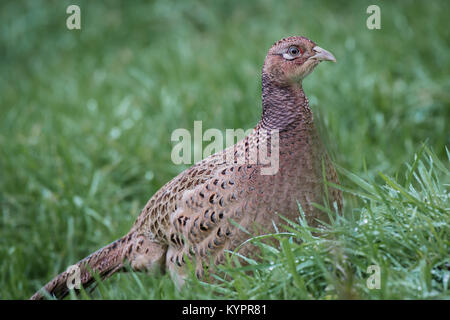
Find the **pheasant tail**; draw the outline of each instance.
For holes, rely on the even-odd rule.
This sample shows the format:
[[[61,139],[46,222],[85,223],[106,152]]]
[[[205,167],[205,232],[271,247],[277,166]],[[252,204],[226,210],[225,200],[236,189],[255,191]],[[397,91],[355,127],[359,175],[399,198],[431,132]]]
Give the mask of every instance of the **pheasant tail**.
[[[104,280],[124,267],[124,247],[122,243],[127,241],[127,237],[120,238],[122,239],[117,240],[93,253],[57,276],[31,297],[32,300],[41,300],[45,298],[44,291],[46,291],[49,295],[59,299],[63,298],[70,293],[70,288],[80,289],[80,286],[86,288],[95,282],[94,274],[98,274],[99,278]]]

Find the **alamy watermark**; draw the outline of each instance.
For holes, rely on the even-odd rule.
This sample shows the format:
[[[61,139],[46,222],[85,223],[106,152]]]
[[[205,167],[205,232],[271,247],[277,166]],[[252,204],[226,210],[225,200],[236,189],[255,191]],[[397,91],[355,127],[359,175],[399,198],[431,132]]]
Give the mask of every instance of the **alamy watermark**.
[[[366,282],[367,288],[371,290],[376,289],[381,289],[381,270],[379,266],[377,265],[369,265],[367,269],[367,274],[371,274],[367,280]]]
[[[69,30],[77,29],[77,30],[81,29],[81,11],[79,6],[77,5],[69,5],[66,10],[66,13],[71,15],[67,18],[66,23],[66,25]]]
[[[367,7],[366,12],[367,13],[371,15],[367,18],[366,23],[367,28],[371,30],[376,29],[381,29],[381,11],[379,6],[377,5],[371,5]]]
[[[279,130],[266,130],[262,129],[255,131],[251,138],[256,140],[258,143],[251,143],[238,149],[235,145],[235,139],[241,140],[252,133],[254,129],[250,129],[246,131],[242,129],[226,129],[225,134],[225,139],[223,134],[220,130],[213,128],[207,129],[204,133],[202,129],[202,121],[194,121],[194,135],[193,140],[190,132],[186,129],[180,128],[173,131],[171,137],[171,141],[176,143],[173,148],[171,154],[171,159],[174,164],[190,164],[195,163],[222,150],[225,144],[224,160],[228,165],[257,164],[262,165],[261,170],[261,175],[275,175],[279,169]],[[210,142],[203,150],[203,142]]]
[[[67,279],[66,281],[66,285],[68,289],[80,289],[81,287],[81,274],[80,269],[78,265],[73,265],[68,268],[66,272],[69,274]]]

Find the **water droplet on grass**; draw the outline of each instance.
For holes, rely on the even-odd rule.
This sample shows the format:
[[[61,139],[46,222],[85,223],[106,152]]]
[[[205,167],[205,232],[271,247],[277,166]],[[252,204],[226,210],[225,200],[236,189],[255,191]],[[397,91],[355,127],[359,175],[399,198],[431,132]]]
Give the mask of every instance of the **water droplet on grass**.
[[[154,178],[154,173],[151,171],[147,171],[145,174],[145,179],[150,181],[151,180]]]
[[[121,130],[119,128],[115,127],[113,128],[112,128],[109,134],[112,139],[114,140],[120,137],[121,133]]]
[[[94,99],[89,99],[87,103],[87,107],[90,112],[96,112],[98,109],[98,104],[96,100]]]
[[[74,196],[73,199],[72,198],[74,204],[79,208],[83,205],[83,200],[82,198],[78,196]]]
[[[123,129],[127,130],[133,127],[134,123],[134,121],[130,119],[127,119],[123,121],[122,124]]]

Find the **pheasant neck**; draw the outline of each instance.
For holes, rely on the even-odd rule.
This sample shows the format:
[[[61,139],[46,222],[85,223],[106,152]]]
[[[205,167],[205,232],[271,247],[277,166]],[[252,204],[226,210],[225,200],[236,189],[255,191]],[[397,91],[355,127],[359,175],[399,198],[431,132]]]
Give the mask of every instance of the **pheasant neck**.
[[[309,106],[308,100],[302,88],[301,83],[295,86],[284,86],[274,81],[267,74],[263,73],[262,80],[262,99],[263,111],[260,123],[261,128],[268,130],[279,130],[280,132],[296,129],[306,129],[313,126],[313,116]]]

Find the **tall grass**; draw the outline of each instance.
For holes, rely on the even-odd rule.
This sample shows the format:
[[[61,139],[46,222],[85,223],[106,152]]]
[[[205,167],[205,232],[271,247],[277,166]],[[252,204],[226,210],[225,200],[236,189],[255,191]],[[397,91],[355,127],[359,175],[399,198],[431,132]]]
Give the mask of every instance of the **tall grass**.
[[[124,298],[147,299],[173,298],[274,299],[449,299],[450,233],[449,168],[434,156],[425,146],[404,169],[397,179],[379,173],[385,183],[379,185],[368,179],[364,179],[349,172],[345,173],[352,182],[352,187],[342,187],[348,196],[355,197],[363,203],[361,207],[344,216],[329,211],[332,222],[319,228],[309,227],[299,205],[299,221],[286,221],[278,227],[277,233],[254,237],[247,241],[260,248],[260,262],[239,255],[239,251],[229,252],[226,263],[216,268],[212,277],[216,280],[212,283],[197,281],[193,271],[186,287],[180,292],[174,288],[167,276],[148,279],[135,276],[127,277],[127,290],[116,284],[124,279],[116,279],[117,283],[101,284],[101,290],[93,297],[111,299]],[[371,278],[374,274],[369,266],[378,266],[380,280],[378,289],[371,286]],[[276,239],[275,244],[267,244],[267,238]],[[162,282],[164,292],[159,291]],[[241,267],[242,260],[248,263]]]

